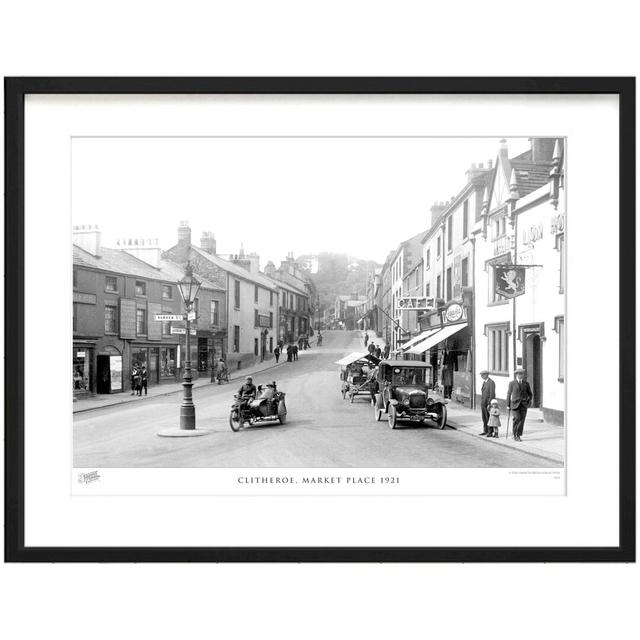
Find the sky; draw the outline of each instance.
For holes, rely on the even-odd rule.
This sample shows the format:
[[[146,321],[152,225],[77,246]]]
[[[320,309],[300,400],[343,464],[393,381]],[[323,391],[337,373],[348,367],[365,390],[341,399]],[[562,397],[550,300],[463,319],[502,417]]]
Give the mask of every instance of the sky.
[[[163,250],[175,245],[180,221],[187,220],[192,230],[192,243],[199,245],[202,231],[214,232],[219,254],[237,253],[239,249],[260,254],[261,269],[269,259],[277,265],[291,251],[295,256],[326,251],[346,253],[357,258],[384,262],[386,255],[402,241],[428,228],[432,203],[453,198],[466,184],[465,171],[473,164],[495,162],[500,138],[304,138],[209,137],[187,138],[74,138],[72,141],[72,224],[98,224],[104,245],[114,246],[117,238],[132,237],[157,238]],[[529,148],[527,138],[507,138],[510,158]]]

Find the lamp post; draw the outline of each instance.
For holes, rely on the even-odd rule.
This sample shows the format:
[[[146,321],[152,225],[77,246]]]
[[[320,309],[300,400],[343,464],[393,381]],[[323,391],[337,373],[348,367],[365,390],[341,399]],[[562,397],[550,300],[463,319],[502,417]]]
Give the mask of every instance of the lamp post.
[[[186,326],[185,346],[186,350],[184,361],[183,388],[183,396],[180,408],[180,426],[164,430],[158,433],[159,436],[170,437],[182,437],[206,435],[212,431],[205,429],[196,429],[195,408],[192,397],[192,382],[190,336],[190,326],[192,315],[192,309],[201,284],[193,274],[193,269],[190,262],[186,263],[184,277],[176,284],[183,300],[186,312],[185,316]]]

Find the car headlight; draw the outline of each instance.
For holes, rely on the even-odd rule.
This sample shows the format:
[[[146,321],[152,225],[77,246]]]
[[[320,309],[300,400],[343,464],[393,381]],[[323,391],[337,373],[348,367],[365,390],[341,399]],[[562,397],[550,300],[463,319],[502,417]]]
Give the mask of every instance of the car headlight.
[[[405,398],[403,401],[403,405],[408,406],[409,406],[410,403],[409,398]]]

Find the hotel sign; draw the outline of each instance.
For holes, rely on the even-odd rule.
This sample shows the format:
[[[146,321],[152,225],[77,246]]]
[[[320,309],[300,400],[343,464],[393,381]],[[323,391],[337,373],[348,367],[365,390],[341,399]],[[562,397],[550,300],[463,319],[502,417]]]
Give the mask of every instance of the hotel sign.
[[[505,235],[501,237],[494,240],[494,256],[497,256],[505,254],[511,251],[513,244],[513,238]]]
[[[495,293],[509,299],[517,297],[525,293],[525,278],[526,268],[507,264],[505,265],[494,265],[495,281]]]

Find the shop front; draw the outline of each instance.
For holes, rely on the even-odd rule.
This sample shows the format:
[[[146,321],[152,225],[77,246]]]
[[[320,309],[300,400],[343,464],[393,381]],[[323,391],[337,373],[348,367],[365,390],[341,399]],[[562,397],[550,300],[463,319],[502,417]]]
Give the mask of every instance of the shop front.
[[[121,352],[114,346],[108,345],[98,351],[96,358],[96,392],[99,394],[119,393],[124,391],[123,382],[123,358]]]
[[[94,393],[94,366],[95,342],[80,342],[74,341],[72,351],[72,388],[74,397],[82,397]]]
[[[175,382],[178,366],[179,353],[177,344],[165,345],[155,345],[133,344],[131,347],[129,373],[135,368],[146,367],[147,373],[147,381],[149,386],[166,382]]]

